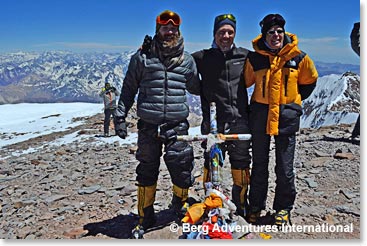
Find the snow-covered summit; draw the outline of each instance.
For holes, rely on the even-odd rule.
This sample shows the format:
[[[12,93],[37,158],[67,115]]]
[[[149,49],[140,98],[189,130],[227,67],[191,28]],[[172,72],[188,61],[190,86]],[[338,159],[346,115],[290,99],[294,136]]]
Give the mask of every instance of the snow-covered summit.
[[[321,77],[318,81],[315,89],[311,96],[303,102],[303,109],[304,113],[301,118],[301,128],[318,128],[322,126],[326,126],[335,125],[343,123],[347,124],[354,123],[358,116],[360,105],[360,95],[359,90],[360,80],[360,76],[351,72],[347,72],[342,75],[333,74]]]

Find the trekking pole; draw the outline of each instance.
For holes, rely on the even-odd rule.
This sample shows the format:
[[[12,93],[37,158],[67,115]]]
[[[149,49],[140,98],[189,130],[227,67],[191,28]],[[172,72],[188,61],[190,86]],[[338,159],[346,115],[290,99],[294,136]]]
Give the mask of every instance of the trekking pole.
[[[217,133],[217,129],[216,110],[216,105],[213,101],[210,105],[210,134],[208,135],[181,135],[177,136],[177,140],[182,141],[190,142],[197,141],[201,141],[210,139],[211,140],[215,142],[211,142],[213,146],[213,144],[218,143],[229,140],[238,140],[243,141],[252,139],[251,138],[251,134],[227,134]]]
[[[218,143],[223,142],[221,141],[238,140],[243,141],[247,140],[251,140],[251,134],[223,134],[219,133],[215,135],[214,134],[214,139],[217,138]],[[203,141],[208,139],[208,135],[179,135],[178,137],[177,135],[177,140],[181,141],[190,142],[199,141]]]
[[[216,105],[214,101],[210,105],[210,133],[207,135],[181,135],[177,136],[177,140],[180,141],[190,142],[197,141],[207,141],[207,145],[206,152],[209,152],[210,157],[209,174],[209,180],[205,181],[204,180],[207,193],[213,192],[221,197],[221,198],[228,206],[232,212],[236,209],[235,205],[231,201],[222,191],[221,187],[221,168],[223,165],[223,159],[222,152],[219,146],[220,143],[231,140],[234,141],[246,141],[251,140],[251,134],[226,134],[218,133],[217,123],[216,116]]]

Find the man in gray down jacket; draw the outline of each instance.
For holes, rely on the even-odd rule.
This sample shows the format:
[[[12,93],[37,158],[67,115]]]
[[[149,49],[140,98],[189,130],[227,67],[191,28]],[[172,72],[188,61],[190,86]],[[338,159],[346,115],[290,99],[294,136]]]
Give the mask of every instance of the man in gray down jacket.
[[[188,91],[193,94],[200,95],[203,118],[201,126],[202,135],[210,133],[210,102],[216,102],[216,108],[218,133],[233,134],[249,134],[248,119],[248,97],[243,78],[242,73],[245,60],[249,51],[247,49],[235,46],[234,41],[236,30],[236,18],[231,14],[222,14],[215,17],[213,34],[214,38],[213,43],[211,48],[198,51],[192,54],[197,65],[198,72],[201,76],[201,82],[194,84],[188,84]],[[250,145],[250,141],[227,141],[220,145],[220,147],[223,153],[228,152],[233,182],[232,191],[232,199],[237,208],[237,213],[243,217],[246,215],[247,199],[247,190],[249,183],[249,169],[251,161],[251,157],[249,151]],[[204,156],[205,161],[204,166],[204,182],[206,182],[209,174],[208,170],[210,163],[209,153],[205,151]],[[205,141],[202,146],[206,148]]]
[[[145,42],[142,48],[132,56],[123,84],[121,95],[116,114],[116,132],[118,136],[124,139],[127,134],[125,119],[134,102],[134,97],[138,93],[137,103],[138,129],[138,148],[136,156],[139,163],[136,169],[138,192],[138,205],[139,223],[135,230],[143,231],[154,225],[155,221],[153,203],[154,203],[163,144],[164,146],[164,160],[170,174],[173,185],[173,196],[170,207],[179,214],[187,204],[188,190],[193,182],[192,173],[194,162],[193,149],[187,142],[177,141],[177,135],[187,135],[189,127],[187,119],[189,112],[186,95],[186,82],[198,80],[195,62],[191,55],[184,51],[183,38],[179,29],[181,22],[180,16],[176,13],[167,10],[158,15],[156,21],[156,33],[149,45]]]

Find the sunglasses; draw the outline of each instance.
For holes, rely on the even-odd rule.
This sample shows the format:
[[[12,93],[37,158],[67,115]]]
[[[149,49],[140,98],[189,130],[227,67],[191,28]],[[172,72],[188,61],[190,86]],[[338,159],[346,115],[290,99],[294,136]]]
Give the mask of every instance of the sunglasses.
[[[272,35],[276,34],[274,33],[280,34],[284,33],[284,30],[280,29],[276,30],[272,30],[267,32],[267,34]]]
[[[234,22],[236,22],[236,19],[234,15],[230,14],[222,14],[224,15],[220,15],[215,18],[215,23],[217,23],[223,20],[228,19]]]
[[[166,25],[170,22],[172,22],[173,25],[178,26],[181,24],[181,19],[178,14],[175,13],[171,11],[165,10],[167,11],[162,12],[158,17],[157,15],[156,23],[162,25]]]

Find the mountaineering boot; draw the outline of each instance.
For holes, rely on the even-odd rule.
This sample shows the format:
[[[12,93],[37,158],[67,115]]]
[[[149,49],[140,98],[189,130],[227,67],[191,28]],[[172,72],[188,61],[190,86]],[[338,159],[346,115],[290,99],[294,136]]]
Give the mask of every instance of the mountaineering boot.
[[[169,207],[174,211],[177,216],[181,219],[185,216],[187,209],[188,211],[189,206],[188,201],[187,203],[188,197],[188,188],[181,188],[175,185],[173,185],[173,195],[171,203]]]
[[[246,169],[231,169],[233,182],[232,193],[232,199],[237,208],[237,214],[245,218],[248,211],[248,206],[247,195],[248,187],[250,180],[249,168],[244,168]]]
[[[154,214],[154,209],[153,204],[155,200],[155,198],[156,188],[157,184],[155,184],[151,186],[142,186],[138,185],[138,209],[139,221],[137,226],[133,229],[132,234],[132,238],[143,238],[144,231],[148,229],[154,225],[156,221]]]
[[[138,224],[139,225],[135,225],[137,226],[132,230],[131,239],[143,239],[144,237],[143,238],[144,233],[144,229],[143,226],[142,226]]]
[[[261,210],[262,209],[255,208],[251,208],[250,207],[249,212],[246,217],[247,222],[251,224],[256,224],[257,220],[260,218]]]
[[[275,221],[275,225],[280,226],[290,224],[291,226],[290,215],[290,211],[286,210],[279,210],[281,211],[277,211],[274,216]]]

